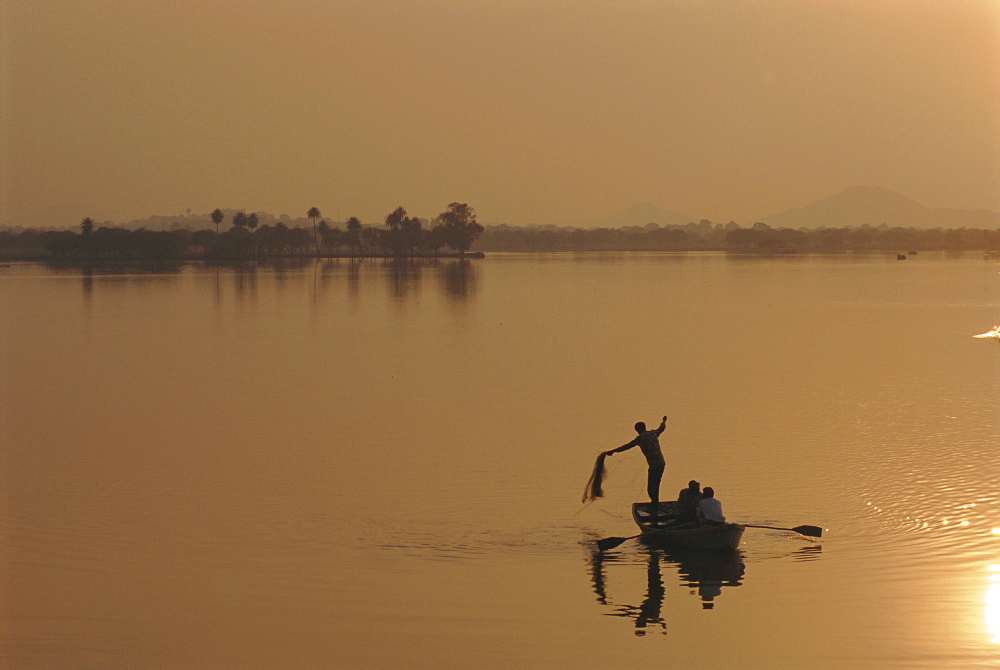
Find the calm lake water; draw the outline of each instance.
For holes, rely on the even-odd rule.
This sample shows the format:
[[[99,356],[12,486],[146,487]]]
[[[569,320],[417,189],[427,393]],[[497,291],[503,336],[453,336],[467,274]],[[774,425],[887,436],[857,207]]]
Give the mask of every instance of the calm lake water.
[[[706,254],[492,255],[484,260],[403,266],[337,261],[239,269],[191,265],[168,273],[88,272],[17,263],[0,268],[0,570],[0,666],[7,668],[467,668],[476,667],[1000,668],[1000,345],[971,337],[1000,323],[1000,264],[978,255],[747,257]],[[679,557],[628,543],[601,557],[590,549],[598,537],[635,534],[628,504],[643,497],[645,465],[637,449],[610,458],[606,498],[585,507],[579,501],[597,453],[631,440],[635,420],[654,423],[666,412],[664,495],[673,496],[691,477],[714,487],[729,520],[779,526],[820,525],[821,541],[783,532],[748,529],[737,557]]]

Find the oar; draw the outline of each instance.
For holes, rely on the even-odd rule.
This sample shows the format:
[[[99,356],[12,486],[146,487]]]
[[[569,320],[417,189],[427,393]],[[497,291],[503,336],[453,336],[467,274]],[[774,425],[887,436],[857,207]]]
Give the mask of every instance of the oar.
[[[597,541],[597,548],[602,552],[616,547],[629,540],[660,534],[667,530],[681,530],[690,528],[695,526],[695,522],[687,522],[679,523],[669,523],[665,526],[633,536],[627,537],[611,537],[602,539]]]
[[[600,553],[614,548],[629,540],[657,533],[662,531],[654,531],[629,537],[610,537],[598,540],[596,544]]]
[[[798,526],[794,528],[784,528],[760,525],[740,524],[746,527],[778,530],[795,532],[806,536],[818,538],[822,536],[822,527],[807,525]],[[662,530],[655,530],[650,532],[640,534],[628,537],[610,537],[598,540],[596,543],[599,551],[603,552],[617,547],[627,541],[645,536],[663,532]]]
[[[762,525],[740,524],[746,527],[778,530],[795,532],[806,536],[818,538],[822,536],[822,528],[817,526],[805,525],[799,526],[792,528],[784,528]]]

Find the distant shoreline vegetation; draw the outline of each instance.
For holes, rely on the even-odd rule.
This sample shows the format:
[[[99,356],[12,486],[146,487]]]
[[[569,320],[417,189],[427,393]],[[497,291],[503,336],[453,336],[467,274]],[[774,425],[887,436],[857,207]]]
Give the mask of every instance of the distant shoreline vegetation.
[[[503,225],[487,227],[476,243],[476,250],[487,251],[720,251],[767,254],[860,252],[959,251],[1000,252],[1000,229],[961,228],[957,229],[929,229],[863,225],[858,227],[828,228],[774,228],[761,221],[746,229],[733,222],[722,224],[702,220],[684,225],[661,225],[652,223],[642,226],[585,229],[550,226],[519,227]]]
[[[340,224],[330,224],[315,207],[308,210],[309,227],[291,226],[284,221],[261,224],[257,213],[213,211],[209,216],[214,228],[192,230],[175,222],[162,231],[103,226],[86,217],[75,230],[0,229],[0,258],[7,260],[41,260],[46,258],[66,262],[91,262],[204,260],[227,261],[262,260],[293,257],[358,258],[478,257],[484,252],[666,251],[718,251],[764,254],[861,252],[970,251],[1000,253],[1000,229],[965,228],[933,229],[865,225],[839,228],[775,228],[759,221],[746,229],[733,222],[721,224],[703,220],[682,225],[650,225],[586,229],[573,227],[496,225],[484,227],[476,221],[475,211],[465,203],[455,203],[431,221],[409,216],[401,206],[385,217],[384,224],[364,225],[355,216]],[[219,229],[229,219],[228,231]]]
[[[184,260],[243,261],[312,256],[319,258],[347,257],[366,258],[467,257],[482,256],[477,252],[469,253],[471,245],[483,231],[474,210],[466,204],[453,202],[432,221],[411,217],[401,206],[389,214],[381,226],[365,226],[355,217],[349,218],[342,228],[323,219],[318,207],[309,208],[307,216],[312,222],[312,228],[291,227],[282,221],[261,225],[258,214],[239,211],[231,213],[229,230],[220,233],[220,227],[226,220],[226,214],[217,208],[209,216],[216,229],[191,230],[181,227],[158,231],[99,225],[90,217],[84,218],[76,230],[37,231],[30,229],[0,231],[0,258],[11,260],[48,258],[65,262],[104,262],[145,261],[162,262]]]

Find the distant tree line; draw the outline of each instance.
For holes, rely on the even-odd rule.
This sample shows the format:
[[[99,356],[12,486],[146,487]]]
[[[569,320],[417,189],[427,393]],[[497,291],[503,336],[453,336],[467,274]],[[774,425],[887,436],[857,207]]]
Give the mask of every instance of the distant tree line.
[[[476,220],[475,211],[466,204],[455,202],[431,221],[410,216],[403,207],[396,208],[379,225],[365,225],[352,216],[342,226],[329,223],[315,206],[307,211],[312,228],[291,227],[282,222],[261,225],[257,213],[236,212],[231,215],[228,229],[220,230],[227,218],[219,208],[209,216],[216,229],[155,231],[96,225],[88,216],[79,225],[79,231],[0,230],[0,255],[6,258],[52,257],[57,259],[105,261],[136,260],[161,261],[197,258],[224,260],[262,259],[289,256],[409,257],[440,254],[446,250],[463,255],[471,250],[480,251],[660,251],[711,250],[767,254],[883,251],[892,252],[942,250],[1000,252],[1000,229],[926,229],[863,225],[858,227],[803,229],[774,228],[760,221],[745,229],[734,222],[723,224],[703,220],[682,226],[662,226],[653,222],[644,226],[586,229],[550,226],[481,226]]]
[[[481,251],[617,251],[640,250],[719,250],[754,253],[822,253],[852,251],[919,251],[942,250],[969,251],[1000,251],[1000,229],[965,228],[945,230],[863,225],[859,227],[806,229],[773,228],[761,221],[746,229],[733,222],[717,224],[707,220],[680,226],[664,226],[654,223],[641,227],[605,228],[587,229],[547,226],[516,227],[507,225],[489,226],[477,241],[476,248]]]
[[[262,226],[256,213],[237,212],[232,215],[229,230],[219,231],[226,217],[219,208],[209,216],[216,229],[155,231],[97,225],[89,216],[81,221],[78,230],[45,231],[23,230],[19,232],[0,231],[0,253],[9,258],[27,257],[44,252],[56,259],[113,262],[128,260],[167,261],[201,257],[212,260],[247,260],[291,256],[413,257],[441,254],[445,250],[464,256],[484,229],[477,221],[474,209],[465,203],[453,202],[431,222],[411,216],[400,206],[384,218],[384,226],[366,226],[356,217],[349,218],[343,228],[325,221],[317,207],[309,208],[307,215],[313,224],[312,230],[288,226],[282,222]]]

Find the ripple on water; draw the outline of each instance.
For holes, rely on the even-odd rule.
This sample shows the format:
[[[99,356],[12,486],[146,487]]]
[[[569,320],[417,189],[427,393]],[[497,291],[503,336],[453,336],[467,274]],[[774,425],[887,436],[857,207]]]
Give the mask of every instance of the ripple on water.
[[[936,403],[925,407],[912,398],[889,395],[867,399],[858,412],[854,440],[838,447],[838,459],[829,463],[821,486],[840,493],[843,507],[839,516],[850,535],[864,538],[865,546],[881,547],[890,544],[906,544],[920,560],[948,555],[954,560],[964,553],[995,549],[1000,530],[1000,494],[991,483],[1000,479],[1000,453],[996,450],[995,399],[950,397],[946,394]]]

